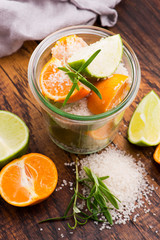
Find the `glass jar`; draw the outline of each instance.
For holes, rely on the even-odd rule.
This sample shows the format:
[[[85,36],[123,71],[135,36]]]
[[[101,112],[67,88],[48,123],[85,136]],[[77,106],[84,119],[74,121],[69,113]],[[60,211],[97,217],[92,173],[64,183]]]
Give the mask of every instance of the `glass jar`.
[[[39,84],[39,79],[40,73],[43,67],[51,58],[51,50],[57,40],[63,37],[75,34],[80,37],[81,37],[89,44],[93,43],[101,39],[101,38],[113,35],[113,33],[105,29],[93,26],[74,26],[72,27],[65,28],[54,33],[45,38],[35,49],[30,59],[28,69],[28,74],[29,84],[32,92],[41,107],[45,122],[50,136],[54,143],[63,149],[70,152],[78,154],[87,154],[99,151],[104,148],[114,139],[120,123],[123,117],[124,112],[134,100],[139,88],[141,76],[140,68],[138,60],[132,48],[123,40],[123,45],[124,47],[122,60],[128,71],[131,82],[130,89],[125,97],[116,107],[101,114],[88,116],[81,116],[68,113],[61,110],[47,100],[42,94]]]

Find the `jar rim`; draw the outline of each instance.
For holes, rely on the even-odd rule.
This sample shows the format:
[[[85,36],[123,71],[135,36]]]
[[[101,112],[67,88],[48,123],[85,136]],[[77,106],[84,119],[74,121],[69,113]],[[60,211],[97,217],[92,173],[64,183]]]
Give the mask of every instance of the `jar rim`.
[[[103,119],[112,117],[125,110],[132,102],[136,96],[140,84],[141,74],[139,62],[136,55],[133,50],[126,41],[122,39],[123,45],[123,50],[127,57],[129,61],[132,68],[132,76],[133,74],[131,86],[129,91],[123,100],[115,107],[103,113],[95,115],[85,116],[71,114],[64,111],[58,108],[48,101],[42,94],[40,90],[36,81],[36,68],[38,64],[40,57],[47,48],[52,44],[62,37],[74,34],[91,34],[98,35],[104,37],[114,35],[114,33],[110,31],[96,26],[91,26],[79,25],[77,26],[68,27],[57,31],[51,34],[43,40],[41,42],[35,49],[32,54],[29,62],[28,69],[28,74],[29,84],[32,92],[34,96],[41,106],[47,111],[57,114],[62,117],[74,120],[83,121],[89,121]]]

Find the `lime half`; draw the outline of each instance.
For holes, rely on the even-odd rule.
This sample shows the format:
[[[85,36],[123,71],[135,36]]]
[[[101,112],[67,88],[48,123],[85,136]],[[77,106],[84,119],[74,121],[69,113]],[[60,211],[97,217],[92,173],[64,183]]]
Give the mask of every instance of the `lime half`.
[[[2,167],[8,163],[11,160],[24,154],[26,151],[28,147],[29,137],[29,132],[28,128],[24,122],[16,115],[10,112],[6,111],[0,110],[0,167]]]
[[[101,50],[99,54],[96,57],[88,66],[84,71],[84,74],[91,77],[102,78],[107,77],[114,73],[120,62],[122,58],[123,50],[123,45],[122,40],[119,34],[111,36],[102,39],[88,46],[82,48],[75,52],[68,60],[68,64],[73,68],[77,70],[79,69],[81,65],[85,63],[93,53],[100,49]]]
[[[160,99],[156,93],[153,90],[150,92],[142,99],[134,113],[131,119],[128,130],[128,140],[132,143],[141,146],[152,146],[157,145],[160,141]]]

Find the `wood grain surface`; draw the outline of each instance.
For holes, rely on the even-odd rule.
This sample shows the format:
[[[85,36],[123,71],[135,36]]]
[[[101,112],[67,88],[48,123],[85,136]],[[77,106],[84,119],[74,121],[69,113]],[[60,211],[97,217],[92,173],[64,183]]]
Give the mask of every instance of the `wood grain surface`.
[[[122,240],[156,240],[160,239],[160,187],[160,166],[153,161],[153,153],[156,147],[138,147],[129,143],[127,139],[127,130],[130,118],[136,106],[142,98],[146,94],[153,88],[160,97],[160,73],[159,69],[160,57],[160,4],[159,0],[140,0],[128,1],[123,0],[116,8],[119,14],[117,25],[108,29],[119,34],[132,46],[139,60],[141,68],[142,76],[140,88],[137,97],[125,114],[118,133],[113,142],[118,148],[127,152],[143,162],[148,173],[149,184],[153,184],[156,189],[150,199],[152,204],[149,206],[150,212],[144,214],[144,209],[139,209],[134,212],[140,215],[135,223],[132,219],[124,225],[115,225],[110,229],[106,229],[102,231],[91,221],[86,225],[78,228],[71,234],[66,221],[56,222],[51,222],[41,225],[37,222],[43,219],[55,216],[62,216],[73,193],[67,186],[60,191],[55,192],[45,201],[33,207],[19,208],[11,206],[2,199],[0,199],[0,239],[5,240],[43,240],[62,239],[61,233],[65,235],[63,239],[73,239],[78,240],[82,239],[89,240],[111,239]],[[73,182],[75,177],[70,167],[64,165],[64,162],[71,162],[76,159],[76,155],[68,153],[56,146],[50,139],[47,133],[40,109],[33,96],[29,88],[27,76],[27,69],[29,60],[32,53],[38,43],[35,41],[29,41],[24,43],[21,49],[14,54],[0,59],[0,106],[1,110],[7,110],[16,114],[24,120],[29,128],[30,132],[30,142],[28,152],[39,152],[48,156],[54,161],[57,167],[59,175],[58,187],[61,186],[63,179]]]

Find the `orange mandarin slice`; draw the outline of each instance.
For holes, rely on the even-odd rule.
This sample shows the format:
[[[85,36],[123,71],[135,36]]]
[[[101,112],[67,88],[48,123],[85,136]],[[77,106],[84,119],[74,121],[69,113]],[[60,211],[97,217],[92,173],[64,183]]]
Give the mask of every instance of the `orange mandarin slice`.
[[[74,52],[83,47],[87,46],[87,44],[82,38],[75,35],[69,35],[71,36],[63,37],[59,40],[58,40],[54,46],[51,51],[53,57],[58,58],[60,60],[65,61],[63,62],[67,61],[68,58],[71,57]]]
[[[62,67],[62,62],[58,59],[53,57],[50,61],[46,63],[46,64],[43,68],[40,75],[40,85],[43,95],[47,96],[48,98],[58,102],[63,102],[65,99],[71,88],[73,84],[69,77],[63,71],[58,69],[58,67]],[[78,82],[79,86],[79,90],[75,89],[68,101],[68,103],[74,102],[79,100],[88,95],[90,91],[90,89],[84,85]]]
[[[156,162],[160,164],[160,143],[156,148],[155,153],[154,151],[153,157]]]
[[[13,161],[8,164],[1,170],[0,175],[0,193],[2,198],[7,202],[12,205],[22,207],[32,205],[38,203],[42,201],[51,195],[55,188],[57,184],[58,176],[57,170],[55,165],[51,159],[41,154],[37,153],[32,153],[25,155],[19,159]]]
[[[96,84],[95,85],[100,92],[102,96],[102,99],[100,99],[92,90],[90,95],[89,95],[87,104],[90,111],[94,114],[98,114],[103,113],[115,106],[120,102],[123,95],[128,85],[127,80],[128,80],[128,76],[123,75],[119,74],[113,74],[112,76],[106,79],[100,81]]]

